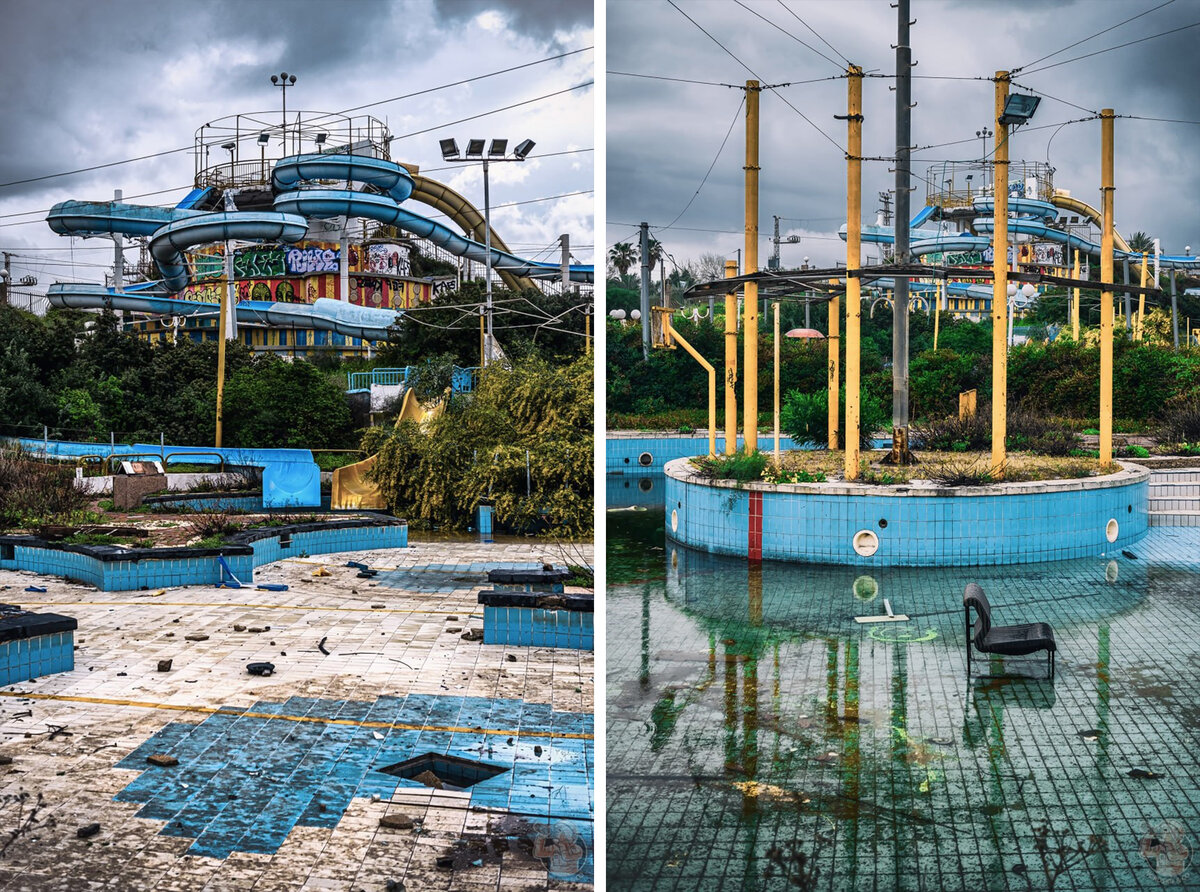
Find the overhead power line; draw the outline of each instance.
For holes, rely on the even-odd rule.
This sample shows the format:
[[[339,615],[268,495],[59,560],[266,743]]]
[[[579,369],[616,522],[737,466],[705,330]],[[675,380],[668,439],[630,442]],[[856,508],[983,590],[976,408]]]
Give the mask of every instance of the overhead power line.
[[[762,15],[739,0],[733,0],[736,4],[771,26],[832,64],[840,70],[842,66],[840,63],[826,55],[798,37],[788,31],[781,26]]]
[[[703,188],[716,165],[731,134],[741,115],[742,110],[745,105],[745,95],[739,104],[732,119],[729,127],[709,167],[696,190],[685,206],[667,226],[660,228],[669,229],[688,211]]]
[[[1104,54],[1119,49],[1149,41],[1161,37],[1177,33],[1200,26],[1200,20],[1187,25],[1181,26],[1151,35],[1086,54],[1026,71],[1022,70],[1026,76],[1081,60]]]
[[[1029,67],[1082,44],[1162,8],[1171,4],[1176,0],[1168,0],[1158,5],[1084,38],[1017,68],[1010,73],[1015,74]]]

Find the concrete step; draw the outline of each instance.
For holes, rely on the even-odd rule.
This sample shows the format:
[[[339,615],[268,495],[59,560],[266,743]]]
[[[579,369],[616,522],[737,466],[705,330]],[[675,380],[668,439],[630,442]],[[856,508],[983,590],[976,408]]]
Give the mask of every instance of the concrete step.
[[[1200,469],[1175,469],[1153,470],[1150,479],[1151,486],[1161,483],[1171,483],[1200,482]]]
[[[1149,516],[1149,525],[1153,527],[1164,526],[1195,526],[1200,527],[1200,511],[1166,511],[1160,512],[1150,511]]]
[[[1149,497],[1154,498],[1200,498],[1200,481],[1166,482],[1157,482],[1152,480],[1149,486]]]
[[[1165,497],[1161,498],[1150,497],[1148,507],[1149,512],[1200,512],[1200,499],[1176,498]]]

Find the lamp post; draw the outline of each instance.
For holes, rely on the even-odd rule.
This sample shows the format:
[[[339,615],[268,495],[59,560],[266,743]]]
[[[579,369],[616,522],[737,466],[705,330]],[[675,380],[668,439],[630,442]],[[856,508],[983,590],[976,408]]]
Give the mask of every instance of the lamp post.
[[[270,79],[273,85],[279,86],[282,91],[282,137],[285,155],[287,153],[286,120],[286,89],[290,86],[294,85],[296,81],[296,76],[282,72],[278,75],[272,75]]]
[[[988,138],[994,135],[993,131],[985,127],[976,131],[976,136],[982,140],[982,152],[981,159],[984,164],[984,169],[983,186],[986,187],[987,181],[987,162],[986,164],[987,154],[986,143]]]
[[[229,164],[230,162],[230,186],[232,187],[234,183],[235,171],[235,154],[237,147],[237,143],[232,141],[221,145],[221,147],[230,153]]]
[[[492,139],[486,155],[484,149],[486,139],[468,139],[465,153],[460,153],[456,140],[450,138],[439,141],[444,160],[448,162],[482,164],[484,187],[484,207],[486,265],[485,344],[483,359],[484,368],[490,364],[494,348],[493,319],[492,262],[490,207],[489,163],[507,161],[524,161],[535,145],[532,140],[526,139],[517,145],[510,156],[507,149],[508,139]]]

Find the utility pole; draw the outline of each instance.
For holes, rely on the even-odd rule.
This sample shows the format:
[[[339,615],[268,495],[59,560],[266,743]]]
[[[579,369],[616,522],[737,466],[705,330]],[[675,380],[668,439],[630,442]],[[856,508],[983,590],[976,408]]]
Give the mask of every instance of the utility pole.
[[[896,160],[895,177],[896,207],[894,264],[907,266],[911,260],[909,248],[911,137],[911,61],[909,0],[897,0],[898,32],[896,51]],[[893,425],[892,461],[896,464],[907,464],[911,458],[908,445],[909,423],[908,327],[909,278],[897,275],[895,279],[893,307],[892,381],[893,397],[892,417]]]
[[[862,145],[862,67],[851,64],[848,68],[847,212],[846,309],[846,384],[844,474],[845,480],[856,480],[859,476],[860,403],[860,385],[861,279],[852,273],[861,267]],[[829,403],[832,407],[837,401],[836,382],[830,381]]]
[[[4,261],[2,273],[0,273],[0,304],[8,306],[9,302],[11,275],[11,254],[8,252],[3,252]]]
[[[761,87],[757,80],[747,80],[746,85],[746,153],[745,176],[745,275],[758,272],[759,154],[759,102]],[[744,341],[743,345],[744,359],[743,395],[744,409],[743,433],[745,449],[749,452],[757,451],[758,444],[758,287],[756,282],[746,282],[744,293]]]
[[[648,223],[642,222],[640,226],[640,247],[641,269],[640,292],[640,309],[642,328],[643,359],[648,361],[651,346],[650,289],[650,268]]]
[[[993,395],[990,469],[993,479],[1003,478],[1006,462],[1007,348],[1006,333],[1008,270],[1008,190],[1009,154],[1008,137],[1009,125],[1001,122],[1009,94],[1010,76],[1009,71],[997,71],[995,75],[994,106],[996,124],[994,193],[993,254],[993,292],[991,312],[992,330]]]
[[[892,222],[891,193],[887,191],[878,192],[878,196],[882,204],[881,212],[883,225],[891,225]]]
[[[1126,291],[1124,294],[1124,306],[1126,337],[1128,339],[1132,339],[1131,296],[1130,292]],[[1126,286],[1130,285],[1130,268],[1128,258],[1123,261],[1123,279]]]
[[[570,289],[570,259],[569,234],[565,233],[559,236],[561,248],[561,276],[563,292],[565,295]]]
[[[114,273],[113,284],[115,292],[120,293],[124,291],[123,272],[123,256],[124,238],[120,232],[114,232],[111,237],[114,243]],[[122,189],[115,189],[114,194],[114,203],[121,202],[123,197]],[[123,310],[117,309],[116,314],[119,324],[123,329]]]
[[[667,287],[667,281],[665,273],[665,258],[660,257],[660,282],[662,306],[666,307],[670,307],[670,299]]]
[[[725,347],[724,356],[724,389],[725,453],[730,456],[737,451],[737,404],[736,393],[737,371],[737,294],[729,290],[725,297],[724,338]],[[737,261],[725,260],[725,278],[736,278],[739,272]]]
[[[773,231],[773,251],[768,264],[769,269],[777,271],[780,267],[780,231],[779,227],[780,219],[779,215],[773,215],[774,226]]]
[[[1176,275],[1173,266],[1170,271],[1170,286],[1172,318],[1173,343],[1175,352],[1179,351],[1179,336]]]
[[[1101,163],[1102,180],[1101,191],[1102,204],[1101,299],[1099,457],[1101,468],[1108,469],[1112,466],[1114,296],[1112,287],[1114,279],[1114,257],[1113,253],[1115,200],[1114,167],[1114,109],[1101,109],[1102,158]]]

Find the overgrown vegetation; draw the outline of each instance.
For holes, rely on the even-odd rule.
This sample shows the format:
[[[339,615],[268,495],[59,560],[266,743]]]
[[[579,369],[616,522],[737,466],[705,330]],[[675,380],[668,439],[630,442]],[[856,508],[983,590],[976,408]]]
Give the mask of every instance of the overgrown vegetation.
[[[474,393],[453,399],[441,415],[420,426],[408,421],[390,428],[368,429],[361,446],[367,454],[379,454],[372,473],[390,507],[416,525],[462,529],[470,525],[477,506],[492,504],[496,521],[512,529],[578,539],[592,533],[593,477],[593,390],[591,357],[581,357],[566,365],[554,366],[539,358],[525,358],[508,369],[495,365],[482,375]]]
[[[757,450],[748,450],[744,448],[731,455],[706,456],[693,459],[692,464],[702,475],[714,479],[729,479],[744,483],[762,479],[768,463],[768,457]]]
[[[52,438],[108,441],[110,430],[122,441],[159,441],[160,433],[168,443],[206,445],[214,442],[217,345],[182,339],[180,344],[152,343],[119,331],[114,314],[53,310],[43,318],[10,306],[0,306],[0,434],[41,437],[44,425]],[[299,446],[313,448],[353,446],[356,436],[339,381],[329,377],[321,362],[288,361],[271,354],[254,354],[241,343],[228,344],[223,444],[250,447]]]
[[[910,417],[924,435],[924,448],[975,449],[981,446],[977,433],[984,431],[990,440],[991,362],[991,324],[941,317],[938,350],[932,351],[933,319],[918,310],[910,316]],[[1063,456],[1079,446],[1076,431],[1096,427],[1099,407],[1099,349],[1087,330],[1078,344],[1061,334],[1053,343],[1033,340],[1010,349],[1008,371],[1009,407],[1009,448],[1027,448]],[[682,351],[654,350],[647,362],[642,360],[639,324],[609,321],[606,372],[608,424],[614,428],[675,430],[683,426],[706,428],[707,378],[701,367]],[[1147,340],[1139,343],[1118,338],[1114,346],[1115,431],[1152,432],[1172,443],[1200,444],[1200,350],[1186,349],[1176,353],[1147,319]],[[825,443],[827,347],[824,341],[781,339],[781,393],[787,394],[780,425],[803,440]],[[862,315],[862,428],[866,431],[886,428],[891,416],[891,313]],[[722,310],[718,302],[712,319],[677,316],[672,323],[709,360],[719,364],[724,354]],[[764,330],[759,336],[759,407],[766,410],[772,404],[774,387],[768,361],[773,351],[772,335]],[[1060,325],[1066,313],[1061,299],[1045,298],[1028,321],[1034,328]],[[958,416],[958,394],[975,389],[980,413],[976,424],[956,429],[947,419]],[[780,328],[804,325],[804,304],[784,303]],[[811,327],[827,331],[825,305],[811,306]],[[718,397],[718,425],[724,425],[722,400]],[[1179,312],[1200,316],[1200,302],[1193,307]],[[770,424],[770,412],[762,411],[759,426]],[[743,334],[739,334],[738,353],[743,354]],[[1035,426],[1031,419],[1056,419]],[[841,367],[845,368],[843,337]]]
[[[53,523],[70,523],[84,513],[89,500],[87,495],[75,487],[73,467],[40,461],[19,447],[0,447],[0,529],[22,528]]]

